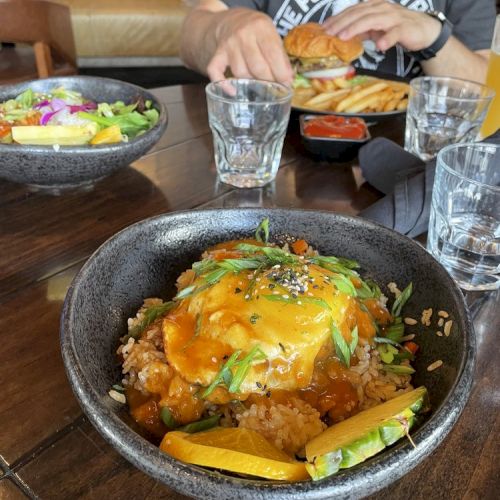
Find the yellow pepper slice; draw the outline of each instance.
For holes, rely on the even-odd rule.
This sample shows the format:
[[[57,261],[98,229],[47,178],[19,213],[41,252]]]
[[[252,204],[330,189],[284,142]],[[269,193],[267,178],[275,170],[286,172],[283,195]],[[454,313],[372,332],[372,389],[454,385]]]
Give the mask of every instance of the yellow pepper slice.
[[[100,131],[94,136],[90,142],[91,145],[108,144],[122,142],[122,136],[120,128],[118,125],[113,125]]]

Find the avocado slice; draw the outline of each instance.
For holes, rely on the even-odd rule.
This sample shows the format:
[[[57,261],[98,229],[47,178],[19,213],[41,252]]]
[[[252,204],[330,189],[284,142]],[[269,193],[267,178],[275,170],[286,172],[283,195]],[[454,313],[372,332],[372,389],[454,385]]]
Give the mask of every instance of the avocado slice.
[[[376,454],[406,435],[415,422],[417,414],[427,410],[427,389],[422,386],[377,406],[361,412],[341,422],[330,427],[306,444],[307,469],[313,480],[319,480],[334,474],[340,469],[349,468]]]
[[[18,126],[12,127],[12,137],[15,142],[26,145],[82,145],[86,144],[96,135],[98,128],[97,123],[89,123],[83,126],[73,125],[58,125],[36,126]]]

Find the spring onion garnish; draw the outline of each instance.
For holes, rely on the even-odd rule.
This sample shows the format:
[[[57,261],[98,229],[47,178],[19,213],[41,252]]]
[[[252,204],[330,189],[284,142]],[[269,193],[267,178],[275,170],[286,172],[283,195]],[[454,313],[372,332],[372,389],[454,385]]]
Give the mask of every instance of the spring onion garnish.
[[[205,390],[201,395],[202,398],[206,398],[215,390],[217,386],[223,383],[228,387],[231,383],[232,379],[232,375],[231,368],[237,363],[237,359],[241,353],[241,350],[237,350],[232,354],[223,366],[221,370],[217,374],[212,382]]]
[[[404,289],[400,295],[393,304],[391,312],[392,316],[400,316],[402,308],[406,303],[410,297],[412,293],[412,282],[410,282],[408,286]]]
[[[394,341],[389,338],[383,337],[374,337],[374,341],[377,343],[382,344],[388,344],[392,345],[396,347],[400,347],[402,346],[398,343]]]
[[[144,330],[158,318],[170,310],[175,304],[171,301],[162,304],[156,305],[151,306],[146,309],[143,314],[143,318],[138,324],[131,328],[128,335],[126,340],[131,337],[137,339]]]
[[[339,359],[346,367],[350,367],[350,359],[357,345],[358,337],[358,332],[356,326],[351,333],[352,338],[350,345],[348,345],[337,326],[336,326],[332,318],[330,325],[330,328],[333,342],[335,347],[336,353]]]
[[[309,297],[287,298],[281,295],[269,295],[261,295],[261,297],[273,302],[281,302],[289,304],[301,305],[305,303],[312,304],[325,309],[331,309],[328,303],[322,299],[318,298]]]
[[[221,415],[217,414],[200,420],[180,427],[176,430],[188,433],[195,433],[207,430],[212,428],[218,425]]]
[[[258,242],[262,242],[267,244],[269,239],[269,219],[270,218],[266,217],[260,223],[256,230],[255,234],[255,238]]]
[[[118,392],[123,393],[124,393],[125,390],[123,386],[118,384],[116,384],[112,386],[112,390],[113,389]]]
[[[242,351],[240,350],[235,351],[229,358],[217,374],[213,381],[205,390],[200,397],[206,398],[214,391],[216,387],[222,384],[226,386],[229,392],[239,392],[239,389],[249,370],[253,363],[256,361],[267,359],[265,353],[261,350],[259,346],[255,346],[245,357],[238,361],[238,359]],[[232,368],[237,368],[233,376]]]
[[[178,427],[179,425],[175,419],[172,413],[168,407],[163,407],[160,412],[160,416],[164,424],[170,429],[174,429]]]
[[[336,287],[339,291],[344,293],[350,296],[356,297],[357,293],[355,288],[351,281],[343,275],[340,274],[335,277],[331,277],[331,281]]]
[[[253,362],[266,359],[265,353],[261,350],[259,346],[254,346],[252,349],[242,360],[238,361],[236,371],[228,388],[228,391],[232,393],[239,392],[240,387],[248,372],[253,363]]]
[[[254,269],[259,268],[262,264],[260,260],[254,259],[248,259],[242,258],[240,259],[225,259],[219,262],[218,266],[229,271],[239,272],[243,270]]]
[[[398,349],[390,344],[384,343],[385,344],[380,344],[376,347],[380,355],[380,357],[383,363],[387,364],[391,364],[394,360],[394,356],[398,353]]]
[[[387,364],[382,366],[385,371],[389,371],[396,374],[410,375],[414,373],[415,373],[415,369],[410,366],[404,365],[395,365]]]
[[[391,340],[396,343],[400,343],[402,338],[404,335],[405,327],[403,323],[399,322],[400,323],[395,323],[390,325],[385,331],[385,337]]]

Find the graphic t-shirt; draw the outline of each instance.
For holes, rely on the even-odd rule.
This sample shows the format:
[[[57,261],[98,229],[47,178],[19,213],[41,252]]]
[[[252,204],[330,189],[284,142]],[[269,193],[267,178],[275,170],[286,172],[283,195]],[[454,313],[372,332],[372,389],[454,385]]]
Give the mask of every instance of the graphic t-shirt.
[[[444,13],[453,25],[453,35],[472,50],[490,49],[496,14],[494,0],[397,0],[401,5],[410,9],[424,12],[435,11],[440,11]],[[279,34],[284,37],[294,26],[308,22],[324,22],[327,18],[338,14],[347,8],[358,3],[358,0],[222,0],[230,7],[244,7],[265,12],[272,18]],[[421,66],[398,45],[384,53],[376,49],[375,45],[371,40],[364,41],[365,53],[353,64],[357,67],[393,74],[403,77],[411,77],[421,72]]]

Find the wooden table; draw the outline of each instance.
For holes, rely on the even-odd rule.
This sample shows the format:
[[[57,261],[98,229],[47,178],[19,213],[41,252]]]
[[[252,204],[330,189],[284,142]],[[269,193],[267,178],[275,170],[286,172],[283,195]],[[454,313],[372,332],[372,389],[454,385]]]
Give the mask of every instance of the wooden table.
[[[31,193],[23,186],[0,181],[0,333],[2,341],[0,352],[0,377],[2,388],[0,403],[0,498],[16,499],[25,497],[54,499],[92,498],[102,499],[184,498],[133,467],[105,442],[82,414],[67,381],[59,351],[59,317],[67,287],[84,262],[99,245],[116,232],[137,221],[162,212],[202,207],[256,206],[305,207],[354,214],[380,197],[380,193],[364,183],[358,167],[350,164],[335,165],[315,162],[304,154],[297,136],[297,121],[292,122],[276,183],[264,188],[242,191],[217,183],[213,161],[212,138],[208,128],[204,94],[202,86],[178,86],[158,89],[155,93],[168,105],[169,125],[166,133],[154,150],[131,166],[100,182],[92,192],[68,194],[58,197]],[[470,401],[458,423],[440,448],[410,474],[373,498],[498,498],[500,442],[499,407],[499,298],[495,295],[479,305],[476,317],[478,352],[476,380]],[[401,142],[404,125],[402,119],[378,125],[372,129],[374,135],[383,134]]]

